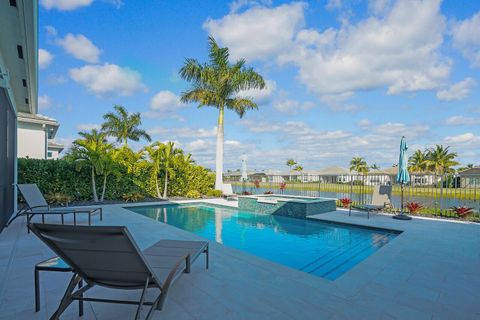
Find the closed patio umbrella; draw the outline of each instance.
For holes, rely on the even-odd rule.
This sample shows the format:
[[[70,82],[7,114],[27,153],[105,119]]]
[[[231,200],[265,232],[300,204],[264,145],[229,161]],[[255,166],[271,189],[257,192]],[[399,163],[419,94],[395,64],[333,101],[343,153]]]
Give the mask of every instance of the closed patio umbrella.
[[[403,220],[409,220],[412,218],[405,214],[403,208],[404,210],[404,186],[410,182],[410,176],[407,167],[407,161],[406,152],[408,148],[406,141],[404,136],[403,136],[400,143],[400,148],[398,168],[398,172],[396,178],[397,183],[401,184],[401,210],[400,214],[393,216],[393,218]]]

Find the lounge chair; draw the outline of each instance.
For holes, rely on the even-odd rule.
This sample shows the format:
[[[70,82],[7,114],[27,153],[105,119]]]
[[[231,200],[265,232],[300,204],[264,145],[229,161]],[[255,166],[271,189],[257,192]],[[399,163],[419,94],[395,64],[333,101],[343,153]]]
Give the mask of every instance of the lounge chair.
[[[363,211],[367,211],[368,220],[371,212],[377,212],[390,206],[391,206],[391,200],[392,186],[388,185],[378,186],[378,185],[373,187],[372,200],[370,204],[355,205],[350,206],[349,213],[350,217],[352,209]]]
[[[164,304],[171,285],[181,274],[190,272],[191,263],[202,253],[206,253],[206,265],[208,269],[208,241],[190,241],[162,240],[142,252],[136,244],[127,228],[123,226],[81,226],[42,224],[33,223],[30,228],[43,242],[72,268],[73,275],[57,309],[50,319],[58,319],[65,310],[74,300],[83,301],[138,305],[136,312],[135,319],[139,318],[142,305],[151,305],[146,318],[150,318],[155,310],[161,310]],[[129,290],[136,289],[143,289],[138,301],[84,297],[85,293],[96,285],[109,288]],[[160,293],[153,302],[145,301],[145,295],[148,288],[160,288]],[[80,289],[75,289],[80,280],[87,284]]]
[[[81,209],[68,208],[54,209],[50,208],[44,197],[36,184],[17,184],[17,187],[25,201],[25,205],[8,221],[6,225],[8,226],[12,221],[21,216],[26,215],[27,219],[27,229],[32,218],[38,214],[42,215],[42,223],[45,223],[45,215],[60,215],[62,224],[64,224],[64,214],[73,214],[73,221],[76,226],[76,213],[88,213],[88,224],[91,225],[91,217],[95,212],[99,212],[101,221],[103,218],[102,208],[95,208],[89,209],[85,208]]]
[[[233,192],[232,185],[230,184],[223,184],[222,188],[223,196],[226,200],[236,200],[238,199],[238,195]]]

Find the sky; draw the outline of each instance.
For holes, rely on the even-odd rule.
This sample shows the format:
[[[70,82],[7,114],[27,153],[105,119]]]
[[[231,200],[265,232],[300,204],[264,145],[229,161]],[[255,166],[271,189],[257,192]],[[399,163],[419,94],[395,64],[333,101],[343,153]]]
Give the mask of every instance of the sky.
[[[207,62],[207,39],[210,34],[222,45],[229,48],[232,63],[241,58],[263,76],[267,85],[264,90],[251,90],[240,94],[253,98],[259,107],[259,111],[250,111],[241,119],[234,113],[227,110],[225,120],[225,170],[240,168],[242,154],[247,156],[249,169],[262,170],[271,169],[286,170],[285,161],[291,157],[308,170],[337,166],[346,167],[353,156],[363,156],[369,163],[388,168],[397,162],[400,137],[406,137],[410,153],[439,144],[450,147],[462,164],[480,164],[480,2],[451,0],[398,1],[390,0],[321,0],[309,1],[237,0],[232,2],[216,0],[137,1],[131,0],[40,0],[39,17],[39,113],[55,118],[61,123],[55,140],[69,146],[79,132],[99,127],[106,112],[112,111],[115,104],[124,105],[129,111],[142,113],[143,127],[156,141],[172,141],[191,154],[198,164],[215,168],[215,139],[218,111],[212,107],[197,108],[196,104],[183,105],[178,96],[190,86],[177,75],[186,58]],[[132,148],[140,149],[146,142],[132,143]]]

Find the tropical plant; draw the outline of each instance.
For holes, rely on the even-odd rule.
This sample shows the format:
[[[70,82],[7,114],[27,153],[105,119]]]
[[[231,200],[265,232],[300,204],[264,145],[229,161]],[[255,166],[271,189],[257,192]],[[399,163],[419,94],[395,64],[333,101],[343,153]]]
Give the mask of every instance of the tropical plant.
[[[452,167],[457,166],[459,163],[454,159],[457,157],[457,153],[449,151],[449,146],[445,147],[441,145],[436,145],[435,147],[428,150],[426,158],[426,165],[428,169],[436,173],[436,174],[440,174],[453,173],[454,171]]]
[[[260,181],[258,180],[254,180],[254,183],[253,181],[255,188],[259,189],[257,188],[260,188]]]
[[[467,164],[467,165],[460,167],[457,169],[457,172],[461,172],[466,170],[474,168],[474,165],[472,164]]]
[[[74,141],[71,150],[67,156],[75,161],[77,171],[79,171],[85,167],[89,167],[91,174],[91,186],[94,201],[98,203],[98,197],[96,187],[95,175],[102,173],[102,162],[106,153],[112,148],[111,144],[107,143],[106,137],[106,133],[94,129],[89,132],[78,132],[81,138]]]
[[[100,169],[103,176],[103,182],[102,191],[100,199],[100,203],[104,201],[106,191],[107,181],[108,176],[113,174],[118,180],[120,173],[118,165],[114,159],[115,150],[110,149],[105,151],[102,155],[100,161]]]
[[[354,171],[360,174],[365,174],[369,172],[367,163],[364,158],[360,157],[354,157],[350,162],[350,171]]]
[[[349,208],[350,204],[351,206],[352,200],[349,198],[342,198],[338,200],[340,201],[340,202],[344,208]]]
[[[415,214],[417,213],[424,208],[422,204],[417,202],[407,202],[406,207],[410,214]]]
[[[300,165],[296,165],[293,170],[298,172],[302,172],[304,169],[304,167]]]
[[[459,217],[463,218],[467,217],[471,214],[473,213],[473,208],[470,208],[465,206],[455,207],[455,206],[451,208]]]
[[[49,193],[46,195],[46,199],[49,204],[55,204],[64,205],[68,205],[68,203],[72,201],[72,197],[66,194],[59,192],[52,192],[54,193]]]
[[[201,197],[200,193],[196,190],[191,190],[187,192],[186,195],[187,198],[197,199]]]
[[[161,164],[163,155],[163,150],[165,147],[165,145],[159,142],[155,142],[150,145],[143,148],[142,151],[146,156],[150,166],[149,165],[151,175],[151,179],[154,181],[156,194],[159,199],[161,196],[159,185],[159,176],[161,168]]]
[[[370,167],[370,169],[374,170],[378,170],[381,168],[376,164],[372,164]]]
[[[279,186],[279,188],[282,194],[284,192],[287,186],[286,182],[281,182]]]
[[[412,172],[421,173],[426,172],[428,163],[427,162],[427,152],[418,149],[409,157],[408,162],[408,170]]]
[[[171,142],[167,142],[161,150],[161,164],[164,171],[164,181],[163,198],[167,198],[167,193],[169,174],[173,173],[173,165],[175,161],[181,161],[181,160],[185,161],[182,150],[174,147],[174,142],[169,141]],[[187,156],[189,160],[191,156]]]
[[[293,159],[289,159],[286,162],[286,164],[289,168],[291,171],[293,167],[297,165],[297,162]]]
[[[197,102],[199,107],[209,106],[217,108],[219,112],[218,116],[216,158],[216,174],[215,189],[221,190],[223,185],[223,164],[224,142],[224,114],[225,108],[234,111],[242,118],[247,110],[258,109],[258,105],[250,99],[238,95],[242,91],[253,89],[262,89],[266,86],[263,78],[251,68],[245,66],[246,62],[243,58],[232,64],[229,61],[229,49],[220,47],[213,37],[209,37],[209,62],[201,64],[195,59],[186,59],[184,64],[179,73],[182,78],[191,83],[191,88],[181,94],[181,102],[186,103]]]
[[[146,141],[151,141],[151,137],[147,133],[145,130],[139,128],[142,122],[141,121],[140,113],[135,113],[129,114],[125,107],[118,105],[114,105],[115,112],[110,112],[104,115],[103,118],[105,121],[102,126],[102,130],[104,130],[108,135],[116,138],[118,143],[119,142],[123,143],[124,148],[128,145],[128,140],[138,141],[142,138],[148,140]]]
[[[122,199],[126,202],[134,202],[142,200],[145,198],[143,194],[139,192],[129,192],[131,193],[126,193],[122,195]]]

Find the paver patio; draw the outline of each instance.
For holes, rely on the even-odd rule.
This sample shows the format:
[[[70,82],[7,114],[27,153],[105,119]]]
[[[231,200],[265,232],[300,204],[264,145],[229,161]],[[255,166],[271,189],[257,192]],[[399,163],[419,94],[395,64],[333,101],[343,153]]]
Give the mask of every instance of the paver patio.
[[[373,215],[369,221],[364,213],[355,213],[350,218],[344,210],[312,216],[318,219],[387,228],[403,231],[399,236],[335,281],[331,281],[292,269],[226,246],[211,242],[211,268],[204,271],[202,258],[192,267],[192,272],[181,277],[172,288],[164,310],[155,312],[154,319],[403,319],[480,319],[480,224],[459,223],[415,218],[411,221],[398,221],[382,215]],[[0,234],[0,319],[47,319],[56,308],[71,275],[47,271],[41,275],[41,312],[34,312],[33,277],[34,264],[52,256],[52,252],[32,234],[27,234],[24,221],[18,220]],[[118,205],[106,205],[103,222],[93,219],[94,225],[126,225],[142,249],[161,239],[199,239],[198,236],[129,211]],[[135,306],[114,305],[97,303],[85,303],[85,319],[128,319],[134,316]],[[95,288],[89,291],[89,296],[108,295],[113,298],[139,299],[140,290],[128,292]],[[61,319],[78,319],[77,303],[73,303]],[[232,201],[210,200],[215,203],[235,205]]]

